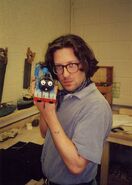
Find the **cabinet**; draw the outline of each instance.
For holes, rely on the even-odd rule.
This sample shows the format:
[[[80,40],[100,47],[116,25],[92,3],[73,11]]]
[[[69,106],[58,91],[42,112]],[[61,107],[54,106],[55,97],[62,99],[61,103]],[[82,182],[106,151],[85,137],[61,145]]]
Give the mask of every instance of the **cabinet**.
[[[92,78],[92,79],[95,83],[100,92],[102,93],[112,107],[112,92],[113,76],[113,66],[99,66],[99,68]]]

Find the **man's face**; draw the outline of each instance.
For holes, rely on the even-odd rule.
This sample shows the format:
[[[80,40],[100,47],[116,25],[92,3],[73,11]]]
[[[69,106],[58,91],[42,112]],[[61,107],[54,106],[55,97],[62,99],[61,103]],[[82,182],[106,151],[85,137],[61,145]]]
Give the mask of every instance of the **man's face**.
[[[71,63],[75,63],[79,64],[79,68],[76,72],[70,73],[66,68],[65,66],[64,68],[64,72],[61,74],[57,74],[58,79],[65,90],[69,91],[69,92],[73,91],[79,87],[84,80],[86,80],[85,72],[80,70],[82,67],[80,63],[74,53],[73,49],[71,48],[65,48],[57,50],[54,54],[54,60],[55,66],[58,65],[66,65]]]

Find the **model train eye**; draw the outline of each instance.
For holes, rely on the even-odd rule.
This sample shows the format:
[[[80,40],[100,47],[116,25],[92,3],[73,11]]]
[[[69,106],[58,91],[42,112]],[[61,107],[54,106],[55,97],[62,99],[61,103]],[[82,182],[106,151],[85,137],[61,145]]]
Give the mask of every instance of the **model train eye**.
[[[41,85],[45,85],[46,83],[46,81],[45,80],[41,80]]]
[[[53,82],[52,81],[48,81],[48,86],[52,86],[53,84]]]

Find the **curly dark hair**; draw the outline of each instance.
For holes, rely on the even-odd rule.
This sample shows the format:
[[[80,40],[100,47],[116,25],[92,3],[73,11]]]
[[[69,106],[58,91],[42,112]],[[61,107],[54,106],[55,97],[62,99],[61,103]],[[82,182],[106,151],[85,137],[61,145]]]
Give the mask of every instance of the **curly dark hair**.
[[[96,59],[92,50],[93,49],[90,49],[84,40],[79,36],[71,34],[67,34],[59,37],[53,41],[54,42],[49,43],[47,51],[45,55],[45,63],[49,69],[54,79],[57,79],[57,76],[53,73],[54,59],[54,54],[56,50],[64,48],[72,48],[76,57],[77,57],[80,62],[81,62],[83,71],[85,71],[86,77],[87,79],[93,76],[96,71],[97,71],[98,67],[97,65],[98,63],[97,59]]]

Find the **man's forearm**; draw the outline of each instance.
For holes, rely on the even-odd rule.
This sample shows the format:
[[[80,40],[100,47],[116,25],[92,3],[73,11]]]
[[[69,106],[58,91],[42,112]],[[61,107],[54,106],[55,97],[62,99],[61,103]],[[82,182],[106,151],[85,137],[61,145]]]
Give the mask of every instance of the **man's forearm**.
[[[85,159],[78,154],[77,149],[73,142],[68,137],[65,133],[59,121],[56,116],[56,114],[54,114],[54,115],[47,123],[51,133],[53,140],[58,151],[64,162],[68,168],[72,173],[77,174],[81,173],[85,168],[88,163],[88,160]]]
[[[48,128],[46,122],[43,117],[41,113],[40,112],[40,116],[39,125],[42,138],[43,137],[45,137],[46,133]]]

